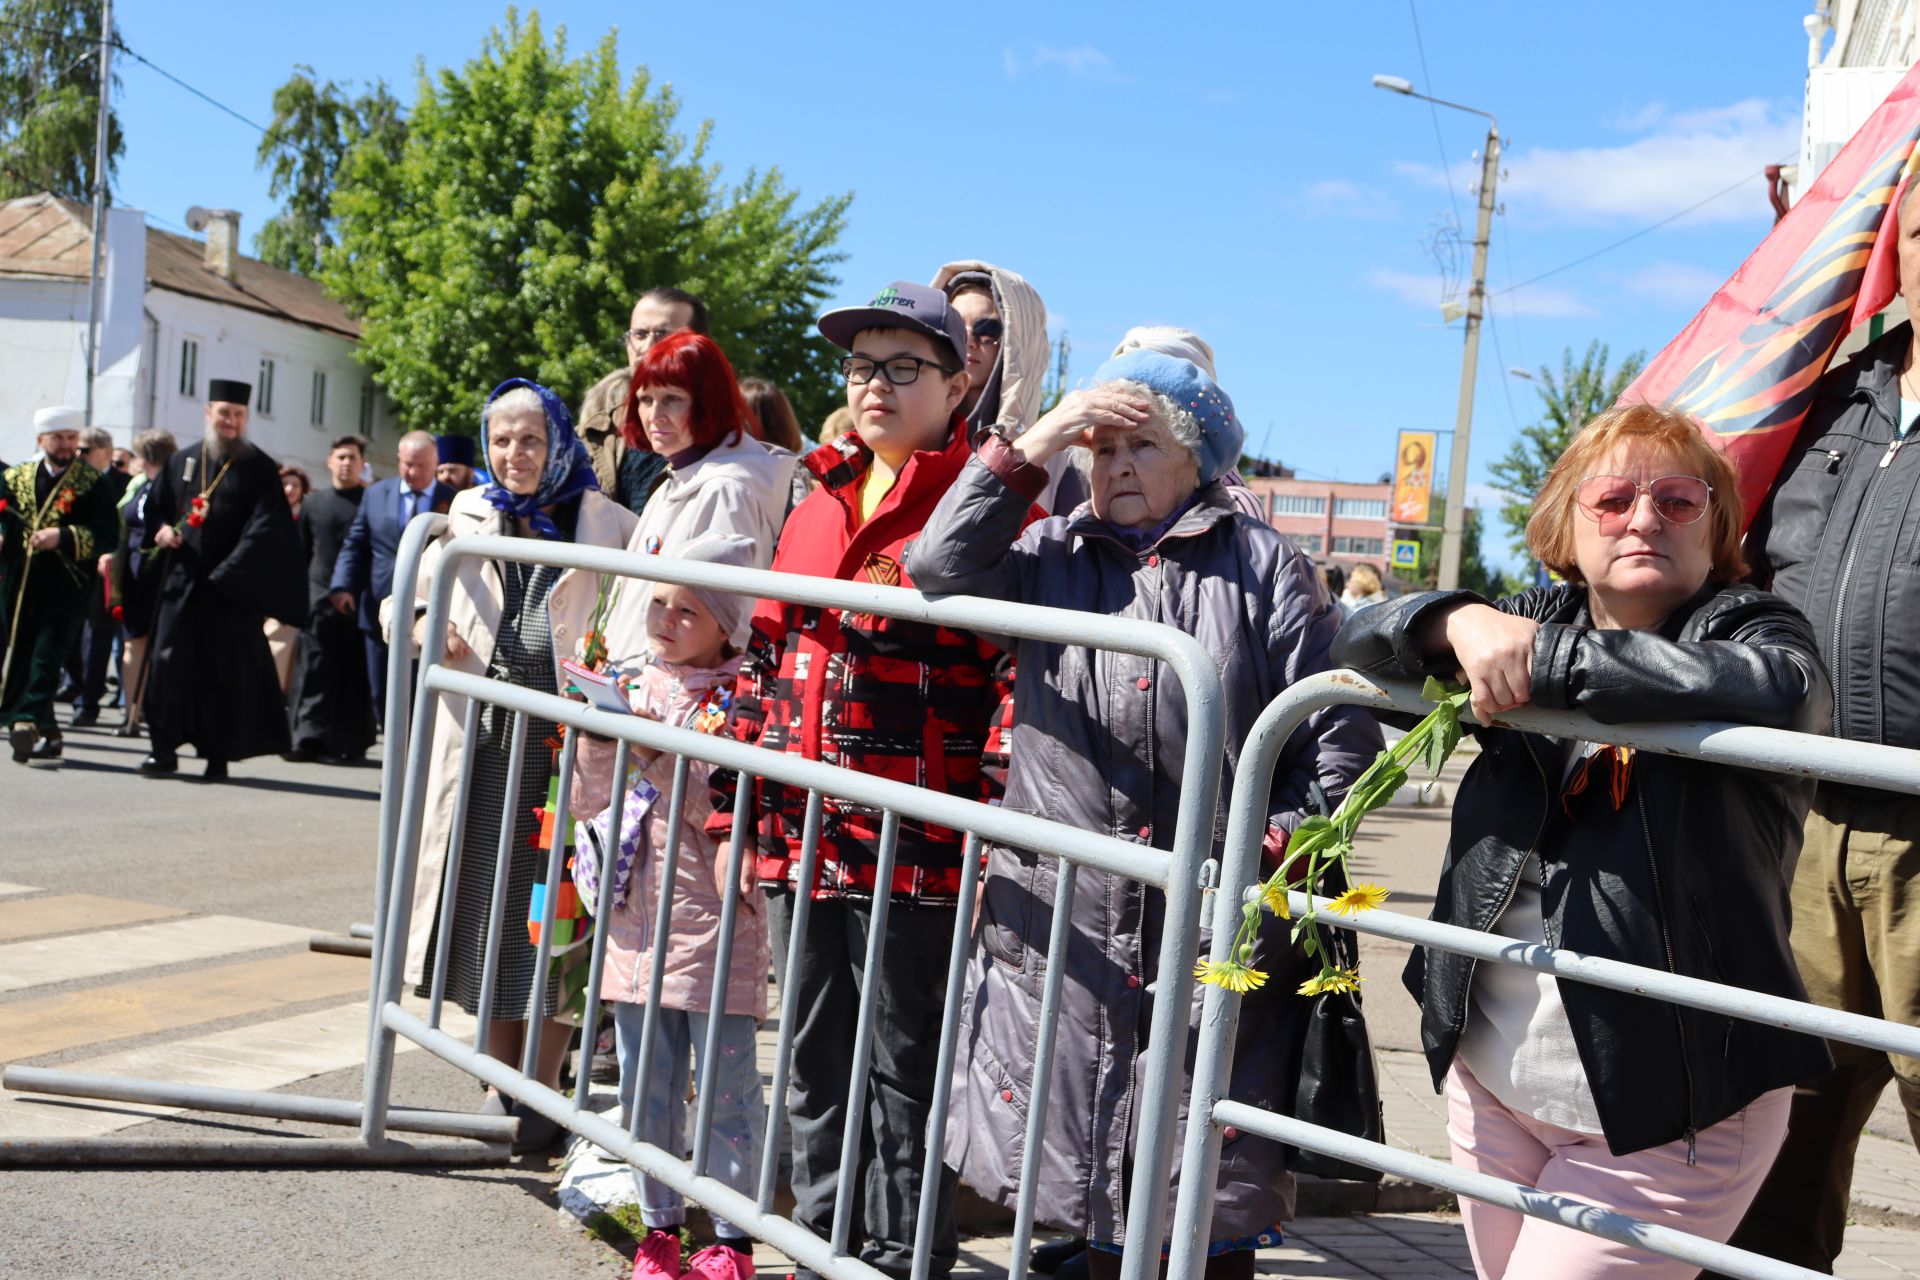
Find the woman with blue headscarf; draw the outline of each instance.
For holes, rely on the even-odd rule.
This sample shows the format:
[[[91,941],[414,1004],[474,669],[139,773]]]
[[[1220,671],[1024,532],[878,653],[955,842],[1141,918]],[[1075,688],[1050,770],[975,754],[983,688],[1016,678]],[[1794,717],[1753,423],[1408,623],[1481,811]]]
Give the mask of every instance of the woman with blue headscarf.
[[[481,710],[468,805],[461,831],[453,831],[453,812],[464,742],[465,699],[440,694],[405,973],[423,996],[431,990],[442,929],[447,935],[445,994],[469,1013],[491,1019],[486,1050],[502,1061],[519,1061],[533,984],[535,952],[523,927],[532,886],[545,869],[546,853],[534,848],[535,810],[544,805],[553,766],[547,740],[559,738],[553,723],[529,722],[526,761],[517,794],[507,795],[508,756],[513,736],[512,716],[489,705]],[[481,533],[620,549],[638,523],[634,514],[599,493],[589,457],[562,402],[545,387],[515,377],[490,394],[480,426],[491,483],[455,495],[446,529],[423,555],[414,615],[415,641],[423,641],[424,612],[446,541]],[[552,694],[562,687],[557,662],[571,656],[595,606],[591,582],[555,591],[557,568],[465,558],[456,564],[449,608],[446,666]],[[501,828],[508,812],[516,815],[506,890],[506,917],[498,977],[490,1008],[480,1009],[480,988]],[[538,1079],[556,1086],[570,1028],[552,1025],[542,1032]],[[448,850],[457,839],[460,853],[448,918],[439,919]],[[555,1129],[529,1111],[522,1115],[522,1143],[533,1146]],[[549,1016],[558,1008],[558,978],[550,977],[542,1005]],[[484,1110],[505,1110],[501,1099],[490,1093]]]
[[[1222,480],[1237,466],[1244,435],[1226,393],[1192,361],[1147,349],[1119,355],[1019,437],[988,436],[908,550],[905,565],[921,591],[985,596],[1167,624],[1193,635],[1214,658],[1224,689],[1228,778],[1256,715],[1291,682],[1325,668],[1340,618],[1313,563],[1266,522],[1238,507]],[[946,1160],[973,1189],[1010,1206],[1023,1182],[1038,1181],[1038,1219],[1089,1239],[1092,1280],[1116,1275],[1153,1004],[1166,990],[1157,968],[1166,910],[1163,892],[1086,867],[1077,870],[1067,953],[1048,956],[1055,879],[1052,864],[1027,851],[990,845],[965,982],[964,1027],[954,1074]],[[1018,642],[1006,807],[1170,851],[1180,802],[1188,707],[1174,671],[1152,658],[1062,643]],[[1310,1003],[1292,991],[1315,967],[1288,942],[1284,924],[1262,935],[1255,954],[1274,982],[1241,1002],[1230,1096],[1259,1105],[1287,1108]],[[1280,1242],[1278,1223],[1292,1214],[1293,1181],[1278,1145],[1230,1134],[1220,1158],[1208,1280],[1253,1276],[1253,1250]],[[1270,797],[1267,848],[1277,851],[1322,797],[1335,802],[1380,749],[1379,727],[1353,708],[1317,713],[1282,751]],[[1021,1167],[1043,982],[1051,963],[1065,967],[1052,1078],[1038,1167]],[[1089,482],[1090,500],[1023,529],[1026,509],[1048,482],[1048,463],[1070,448]]]

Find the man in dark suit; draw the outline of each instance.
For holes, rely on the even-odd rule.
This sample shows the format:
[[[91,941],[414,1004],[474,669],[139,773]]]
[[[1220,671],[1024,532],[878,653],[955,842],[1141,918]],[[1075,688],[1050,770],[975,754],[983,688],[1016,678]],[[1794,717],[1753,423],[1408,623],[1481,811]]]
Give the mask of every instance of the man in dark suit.
[[[435,478],[439,455],[434,435],[424,431],[412,431],[401,438],[398,449],[398,476],[375,483],[367,490],[341,548],[331,581],[331,605],[342,615],[357,612],[377,714],[384,716],[389,651],[380,627],[380,606],[392,592],[396,553],[407,522],[420,513],[446,512],[455,493]]]
[[[289,696],[293,746],[286,758],[297,762],[357,763],[374,742],[376,725],[363,644],[351,610],[339,610],[331,602],[332,579],[347,535],[357,519],[365,493],[362,480],[366,442],[354,434],[334,439],[327,459],[329,486],[314,489],[302,504],[299,525],[308,563],[311,619],[300,641]]]
[[[119,631],[108,612],[102,582],[94,582],[89,594],[85,628],[68,662],[68,677],[78,687],[71,724],[79,728],[96,724],[113,658],[113,643]],[[116,507],[131,482],[131,474],[116,461],[112,435],[106,428],[95,426],[83,431],[81,458],[101,473],[101,482]],[[96,571],[102,580],[107,576],[103,567]],[[102,556],[101,561],[110,561],[110,556]]]

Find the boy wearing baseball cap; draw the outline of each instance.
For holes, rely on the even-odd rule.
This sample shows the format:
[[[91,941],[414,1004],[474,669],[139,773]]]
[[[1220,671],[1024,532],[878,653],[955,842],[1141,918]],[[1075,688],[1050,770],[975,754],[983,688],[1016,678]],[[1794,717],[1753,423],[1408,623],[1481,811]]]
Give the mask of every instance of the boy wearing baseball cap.
[[[964,836],[902,818],[891,883],[875,884],[881,817],[871,810],[827,796],[815,878],[797,884],[807,793],[762,780],[753,799],[761,833],[760,875],[771,891],[776,947],[790,926],[794,893],[810,893],[812,906],[789,973],[800,1011],[792,1042],[795,1221],[824,1236],[831,1226],[843,1126],[864,1125],[871,1162],[861,1181],[861,1259],[890,1275],[907,1276],[912,1262],[915,1214],[923,1192],[939,1197],[933,1251],[933,1274],[948,1274],[957,1255],[950,1174],[937,1188],[921,1184]],[[990,798],[980,756],[999,693],[992,676],[997,651],[971,633],[877,616],[807,609],[765,599],[757,606],[737,700],[735,731],[748,742],[978,801]],[[855,430],[807,458],[821,484],[792,513],[777,544],[773,570],[910,587],[900,559],[971,455],[961,404],[968,386],[965,327],[942,290],[898,280],[861,305],[828,312],[818,330],[847,353],[841,363]],[[843,1118],[862,981],[878,986],[867,1114]],[[890,893],[883,964],[875,975],[862,974],[877,893]]]

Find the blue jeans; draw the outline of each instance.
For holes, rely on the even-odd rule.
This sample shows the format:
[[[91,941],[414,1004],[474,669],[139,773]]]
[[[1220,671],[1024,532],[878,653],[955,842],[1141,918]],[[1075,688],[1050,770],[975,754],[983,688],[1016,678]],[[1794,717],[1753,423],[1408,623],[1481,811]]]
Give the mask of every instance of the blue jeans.
[[[747,1015],[723,1015],[719,1058],[703,1087],[716,1090],[707,1173],[742,1194],[753,1195],[765,1120],[765,1100],[756,1055],[757,1020]],[[681,1159],[691,1056],[704,1051],[709,1013],[663,1008],[659,1011],[648,1094],[640,1103],[642,1118],[638,1138]],[[613,1004],[620,1075],[619,1096],[624,1115],[630,1116],[638,1076],[641,1033],[646,1007],[637,1003]],[[680,1194],[637,1172],[644,1223],[651,1228],[668,1228],[684,1224],[687,1212]],[[742,1237],[746,1233],[715,1213],[711,1216],[717,1235]]]

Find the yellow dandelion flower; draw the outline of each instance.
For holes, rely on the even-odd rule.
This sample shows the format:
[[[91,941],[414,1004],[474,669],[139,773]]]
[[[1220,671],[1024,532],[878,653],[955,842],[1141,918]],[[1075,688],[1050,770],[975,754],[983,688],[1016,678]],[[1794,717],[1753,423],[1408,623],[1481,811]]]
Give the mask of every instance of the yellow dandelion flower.
[[[1238,993],[1244,993],[1258,988],[1266,982],[1268,974],[1236,961],[1223,961],[1203,960],[1196,964],[1193,975],[1203,983],[1216,986]]]
[[[1332,902],[1329,909],[1335,913],[1351,916],[1380,906],[1388,898],[1388,891],[1381,885],[1362,882],[1353,885]]]
[[[1265,906],[1281,919],[1291,919],[1287,885],[1277,880],[1272,880],[1265,885],[1262,892],[1261,899]]]
[[[1356,991],[1363,980],[1355,969],[1329,968],[1303,983],[1298,989],[1298,995],[1309,996],[1331,993],[1342,993]]]

